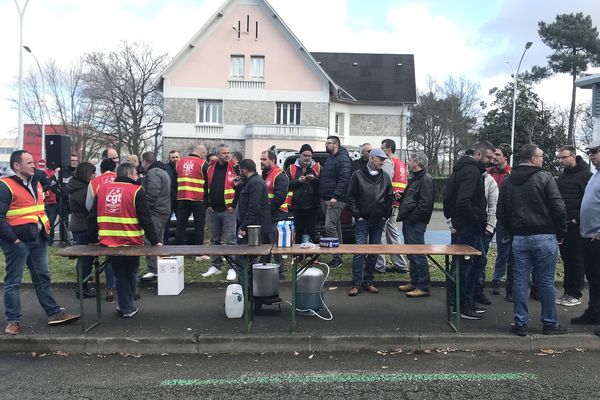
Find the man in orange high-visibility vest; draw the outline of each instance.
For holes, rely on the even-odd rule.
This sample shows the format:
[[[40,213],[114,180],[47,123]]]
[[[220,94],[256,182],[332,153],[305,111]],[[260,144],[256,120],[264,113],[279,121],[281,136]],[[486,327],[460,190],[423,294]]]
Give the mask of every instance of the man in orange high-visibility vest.
[[[138,183],[138,177],[136,169],[132,164],[124,163],[117,168],[117,176],[114,182],[103,185],[99,188],[92,208],[88,216],[88,234],[90,238],[90,244],[98,243],[108,247],[144,246],[144,235],[151,245],[161,245],[157,236],[143,188]],[[108,256],[116,278],[116,291],[117,311],[125,318],[130,318],[137,314],[138,310],[134,303],[137,286],[137,276],[140,260],[139,256]]]
[[[79,319],[79,315],[66,312],[58,305],[53,296],[48,265],[47,241],[50,230],[50,224],[44,210],[43,193],[42,187],[34,176],[35,164],[31,154],[23,150],[17,150],[10,155],[10,166],[15,175],[0,178],[0,245],[5,257],[6,269],[3,289],[5,316],[8,323],[5,329],[5,334],[16,335],[21,331],[20,321],[21,317],[20,288],[25,264],[29,269],[37,297],[48,318],[48,325],[64,324]]]
[[[396,221],[398,213],[399,200],[407,185],[408,181],[408,174],[405,162],[395,155],[396,149],[396,144],[394,140],[390,139],[386,139],[381,142],[381,148],[388,157],[382,169],[391,177],[394,196],[394,200],[392,210],[392,214],[385,224],[381,242],[383,244],[401,244],[399,223]],[[391,255],[392,267],[387,272],[398,272],[405,273],[409,271],[407,262],[404,256],[400,255]],[[385,256],[379,255],[377,261],[375,271],[379,273],[386,273],[386,263]]]

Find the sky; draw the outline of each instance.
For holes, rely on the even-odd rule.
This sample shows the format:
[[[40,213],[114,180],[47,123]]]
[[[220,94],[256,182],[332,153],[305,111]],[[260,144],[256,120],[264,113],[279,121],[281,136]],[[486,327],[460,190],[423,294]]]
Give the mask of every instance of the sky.
[[[557,14],[582,12],[591,16],[594,24],[600,27],[600,1],[595,0],[364,0],[269,0],[272,6],[309,51],[414,54],[417,90],[425,90],[427,79],[432,78],[440,83],[449,77],[462,77],[480,84],[482,100],[489,100],[487,93],[494,86],[503,87],[511,78],[510,68],[504,61],[509,61],[516,67],[527,41],[533,42],[522,63],[521,71],[536,65],[544,65],[551,50],[542,43],[537,33],[537,21],[552,22]],[[58,65],[69,66],[85,52],[114,49],[121,40],[148,42],[159,51],[174,56],[219,8],[225,0],[30,0],[24,14],[23,44],[29,46],[41,64],[53,59]],[[19,96],[15,88],[18,77],[19,41],[19,15],[15,1],[22,6],[26,0],[0,0],[0,136],[4,137],[16,135],[19,115],[8,100]],[[558,75],[538,85],[536,90],[547,104],[567,107],[570,101],[570,76]],[[24,73],[38,68],[31,54],[23,52]],[[591,91],[578,89],[578,100],[590,101]],[[600,72],[599,68],[589,72]]]

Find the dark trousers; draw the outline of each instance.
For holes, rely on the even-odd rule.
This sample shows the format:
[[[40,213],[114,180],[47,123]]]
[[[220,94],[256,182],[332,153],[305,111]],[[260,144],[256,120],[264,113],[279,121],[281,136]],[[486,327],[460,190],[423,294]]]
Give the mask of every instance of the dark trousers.
[[[580,299],[582,296],[582,291],[584,287],[584,276],[585,272],[583,256],[582,241],[579,231],[579,225],[569,221],[567,233],[562,244],[559,248],[564,267],[564,281],[563,286],[565,294]]]
[[[476,225],[470,225],[464,227],[456,232],[456,244],[462,244],[471,246],[482,253],[482,256],[473,256],[468,258],[464,257],[459,257],[458,261],[459,265],[460,281],[460,291],[461,305],[472,305],[474,302],[474,297],[477,284],[481,274],[485,267],[487,260],[487,256],[484,250],[482,241],[483,233],[481,228]]]
[[[318,208],[311,208],[309,209],[295,209],[293,212],[294,218],[295,232],[296,230],[295,239],[295,243],[301,243],[302,235],[309,235],[312,243],[317,243],[316,226],[317,219],[319,210]]]
[[[589,300],[588,307],[585,312],[587,314],[594,319],[600,319],[600,241],[593,241],[589,239],[582,239],[583,257],[584,258],[585,274],[588,281],[589,291]]]
[[[45,211],[50,223],[51,230],[50,234],[51,242],[54,238],[54,225],[55,225],[58,214],[58,205],[59,204],[55,203],[53,204],[49,204],[45,205]]]
[[[193,215],[194,221],[194,228],[195,232],[194,237],[194,243],[187,243],[190,244],[202,245],[204,242],[205,208],[203,201],[193,201],[181,200],[177,202],[176,220],[177,218],[176,233],[176,245],[184,245],[186,241],[186,228],[190,215]]]
[[[116,288],[117,306],[122,313],[131,313],[135,308],[135,295],[137,288],[137,277],[140,261],[140,257],[124,256],[109,256],[108,258],[113,268],[116,279]]]
[[[475,297],[483,295],[485,283],[485,276],[487,263],[488,257],[487,259],[487,254],[489,250],[490,243],[493,237],[493,234],[491,235],[486,232],[482,237],[482,242],[484,251],[485,259],[485,263],[478,280],[476,284],[475,293],[474,292]]]

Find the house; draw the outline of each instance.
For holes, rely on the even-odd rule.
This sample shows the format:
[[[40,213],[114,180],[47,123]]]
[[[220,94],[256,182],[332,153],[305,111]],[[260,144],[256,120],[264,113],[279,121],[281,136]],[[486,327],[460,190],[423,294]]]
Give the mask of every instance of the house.
[[[578,78],[575,82],[576,87],[587,89],[592,89],[592,117],[594,125],[593,126],[593,135],[594,139],[600,139],[600,74],[590,74]]]
[[[330,134],[337,134],[345,145],[357,146],[365,142],[379,143],[383,138],[394,138],[399,146],[405,144],[408,107],[416,102],[414,55],[385,54],[309,53],[266,0],[228,0],[194,37],[189,41],[154,82],[162,91],[164,98],[163,148],[166,155],[172,149],[185,152],[196,143],[206,144],[209,150],[221,142],[257,161],[261,152],[274,145],[279,149],[298,149],[304,143],[310,143],[315,150],[323,150],[326,137]]]

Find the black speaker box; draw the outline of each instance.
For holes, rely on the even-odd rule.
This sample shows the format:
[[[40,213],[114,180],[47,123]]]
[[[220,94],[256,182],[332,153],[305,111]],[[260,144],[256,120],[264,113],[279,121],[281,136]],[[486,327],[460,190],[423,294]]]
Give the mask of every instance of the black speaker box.
[[[66,135],[46,135],[45,137],[46,163],[48,168],[66,167],[70,166],[71,144],[71,137]]]

